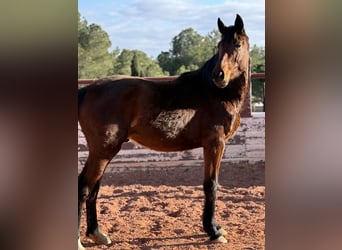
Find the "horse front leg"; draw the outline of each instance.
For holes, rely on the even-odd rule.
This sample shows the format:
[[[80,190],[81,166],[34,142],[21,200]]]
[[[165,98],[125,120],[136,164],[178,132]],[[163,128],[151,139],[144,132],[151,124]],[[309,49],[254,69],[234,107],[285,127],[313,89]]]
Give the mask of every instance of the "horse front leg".
[[[203,228],[205,232],[209,235],[212,242],[227,243],[227,240],[223,237],[228,233],[219,225],[218,225],[215,219],[215,215],[216,197],[218,181],[218,175],[221,161],[225,146],[225,140],[218,139],[204,146],[205,175],[204,180],[203,187],[205,195],[205,200],[203,214]]]

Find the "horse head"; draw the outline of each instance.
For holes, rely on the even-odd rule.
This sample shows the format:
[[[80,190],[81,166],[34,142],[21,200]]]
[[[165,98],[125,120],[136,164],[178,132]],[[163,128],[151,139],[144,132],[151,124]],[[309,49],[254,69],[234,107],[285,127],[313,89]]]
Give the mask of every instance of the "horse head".
[[[218,28],[221,34],[221,40],[218,44],[218,59],[212,73],[212,77],[213,81],[217,87],[222,88],[226,87],[230,81],[236,78],[245,72],[248,72],[249,62],[249,41],[248,37],[245,32],[244,28],[244,24],[242,19],[237,13],[236,17],[235,22],[233,26],[225,26],[219,17],[218,20]]]

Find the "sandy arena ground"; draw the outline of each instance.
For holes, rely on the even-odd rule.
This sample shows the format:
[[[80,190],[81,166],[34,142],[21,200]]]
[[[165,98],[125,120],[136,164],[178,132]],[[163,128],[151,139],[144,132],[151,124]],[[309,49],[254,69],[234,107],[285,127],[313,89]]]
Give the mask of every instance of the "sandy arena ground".
[[[145,170],[129,171],[118,173],[105,174],[102,181],[98,199],[98,216],[100,228],[111,237],[112,244],[108,246],[96,245],[85,237],[85,213],[83,213],[81,228],[81,241],[87,249],[193,249],[241,250],[265,249],[265,190],[264,163],[249,164],[245,163],[222,163],[219,178],[219,185],[217,197],[216,214],[216,219],[227,232],[228,244],[211,244],[208,237],[202,229],[201,219],[204,196],[202,188],[203,172],[203,167],[181,167],[174,169]]]

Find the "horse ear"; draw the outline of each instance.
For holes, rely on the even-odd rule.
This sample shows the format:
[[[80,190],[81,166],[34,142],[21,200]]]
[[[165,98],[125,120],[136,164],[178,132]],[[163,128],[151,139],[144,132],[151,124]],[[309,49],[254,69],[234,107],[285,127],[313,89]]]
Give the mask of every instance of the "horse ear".
[[[225,33],[224,32],[225,25],[224,24],[219,17],[217,21],[218,27],[218,28],[221,34]]]
[[[236,31],[238,34],[242,34],[245,33],[244,28],[244,24],[242,19],[240,15],[238,13],[236,16],[234,27],[235,26]]]

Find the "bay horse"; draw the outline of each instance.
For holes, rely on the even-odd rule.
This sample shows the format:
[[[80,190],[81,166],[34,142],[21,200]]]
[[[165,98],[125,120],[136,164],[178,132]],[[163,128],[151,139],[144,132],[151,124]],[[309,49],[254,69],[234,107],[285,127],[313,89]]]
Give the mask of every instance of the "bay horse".
[[[100,231],[97,220],[96,201],[100,185],[100,181],[108,164],[120,150],[122,144],[130,139],[148,148],[159,151],[180,151],[203,147],[204,161],[204,177],[203,186],[205,197],[202,221],[204,230],[212,242],[227,243],[225,236],[227,232],[215,221],[215,206],[219,169],[226,142],[235,134],[240,123],[240,114],[248,88],[250,72],[249,57],[249,40],[244,28],[243,19],[236,14],[235,24],[227,27],[219,17],[217,23],[221,35],[221,39],[217,46],[217,53],[198,70],[184,73],[177,78],[168,82],[146,80],[141,78],[103,79],[83,88],[78,91],[78,119],[86,139],[89,150],[89,154],[84,167],[78,177],[78,249],[84,249],[80,240],[80,222],[83,204],[86,203],[87,228],[86,235],[98,244],[111,244],[109,237]]]

